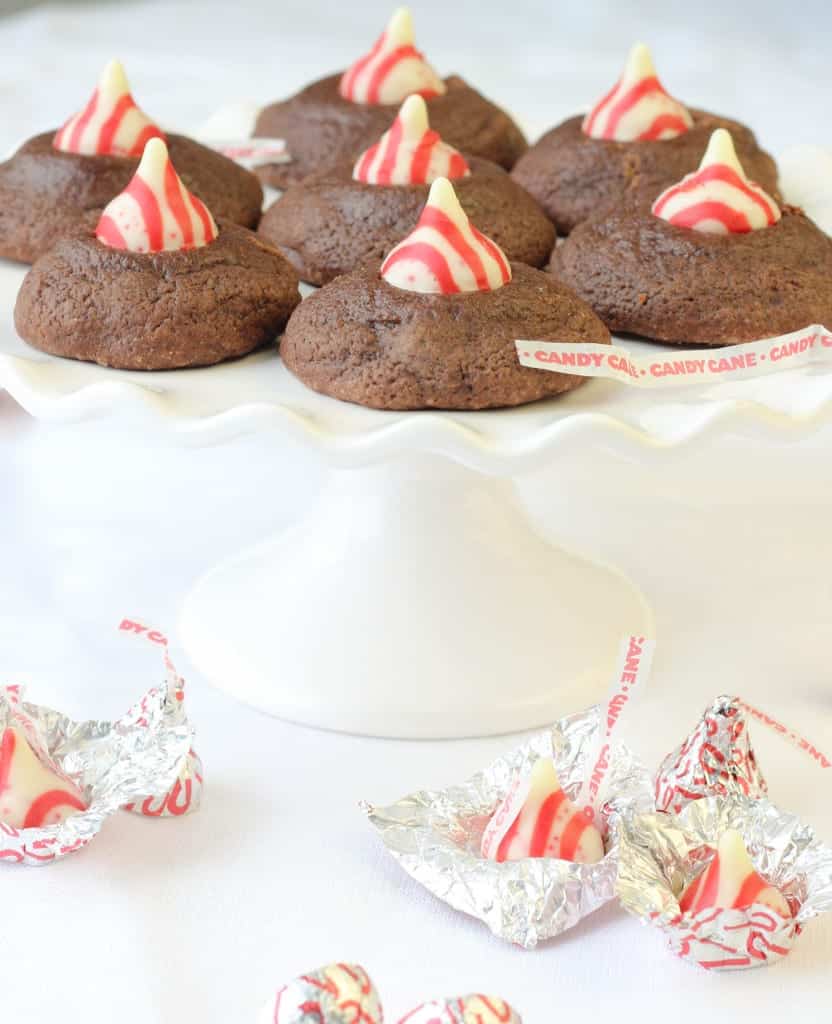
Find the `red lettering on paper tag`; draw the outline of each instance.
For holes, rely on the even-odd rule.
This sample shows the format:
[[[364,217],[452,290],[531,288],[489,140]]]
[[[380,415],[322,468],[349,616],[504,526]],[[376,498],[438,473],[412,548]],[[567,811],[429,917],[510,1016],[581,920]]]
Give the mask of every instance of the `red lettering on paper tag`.
[[[611,762],[612,736],[629,706],[644,686],[649,675],[655,644],[651,639],[636,635],[632,635],[623,639],[611,689],[606,701],[602,706],[602,720],[599,735],[587,761],[588,769],[580,791],[575,800],[576,804],[590,820],[594,819],[599,801],[599,796]]]
[[[138,635],[142,635],[149,641],[162,646],[167,646],[168,641],[165,635],[142,624],[133,620],[127,619],[123,619],[119,626],[119,630],[134,633]]]
[[[816,764],[823,768],[832,768],[832,761],[807,739],[766,713],[743,700],[740,699],[740,704],[756,721],[760,722],[779,734],[785,739],[809,756]]]
[[[680,350],[671,357],[663,353],[637,354],[615,345],[516,340],[515,345],[522,366],[581,376],[606,378],[644,388],[681,387],[704,381],[709,383],[748,379],[815,363],[832,363],[832,332],[821,325],[814,325],[786,335],[715,349],[703,357],[701,350]]]

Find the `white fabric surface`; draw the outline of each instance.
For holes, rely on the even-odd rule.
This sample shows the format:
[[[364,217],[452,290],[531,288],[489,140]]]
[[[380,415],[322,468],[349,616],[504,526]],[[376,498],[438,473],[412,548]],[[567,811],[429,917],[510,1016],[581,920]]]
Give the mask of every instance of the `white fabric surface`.
[[[509,948],[423,892],[388,859],[356,806],[362,797],[385,803],[412,789],[462,779],[514,740],[403,744],[319,733],[267,719],[224,698],[191,675],[190,700],[208,784],[203,811],[180,822],[150,822],[119,815],[85,853],[40,871],[1,866],[0,1019],[18,1024],[56,1020],[127,1024],[248,1021],[276,983],[333,958],[359,960],[374,975],[392,1021],[424,997],[487,988],[512,1001],[531,1024],[582,1012],[617,1020],[644,1020],[825,1019],[829,1008],[832,919],[813,922],[788,961],[770,970],[709,977],[671,959],[658,938],[612,906],[533,954]],[[737,691],[806,732],[822,749],[832,748],[832,689],[828,651],[832,613],[832,466],[830,429],[799,445],[768,447],[724,437],[626,462],[605,451],[564,451],[521,486],[543,532],[621,566],[642,586],[657,612],[659,648],[651,687],[632,737],[652,764],[673,746],[716,692]],[[166,449],[100,424],[51,427],[31,421],[6,395],[0,395],[0,676],[78,716],[113,717],[159,676],[155,650],[115,631],[125,614],[172,631],[178,606],[191,581],[211,564],[302,515],[324,478],[315,455],[272,435],[207,450]],[[542,128],[584,104],[610,83],[632,38],[648,37],[667,85],[679,95],[749,120],[772,148],[817,140],[817,119],[830,84],[827,4],[803,4],[800,21],[768,4],[698,5],[694,24],[671,17],[664,4],[581,4],[580,12],[556,13],[553,4],[517,3],[508,11],[430,2],[417,11],[418,39],[440,69],[456,68]],[[48,10],[0,23],[0,146],[57,123],[85,100],[101,64],[114,53],[125,59],[139,101],[167,124],[196,124],[227,98],[270,99],[345,61],[374,38],[387,11],[304,3],[114,6],[97,10]],[[832,839],[829,776],[759,728],[756,740],[774,797]],[[826,21],[806,29],[813,8]]]

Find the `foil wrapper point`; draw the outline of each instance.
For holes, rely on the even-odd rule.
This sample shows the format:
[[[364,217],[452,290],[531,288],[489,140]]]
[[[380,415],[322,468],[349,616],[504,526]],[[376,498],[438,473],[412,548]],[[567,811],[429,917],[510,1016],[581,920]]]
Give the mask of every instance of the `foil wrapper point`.
[[[710,796],[690,803],[677,815],[658,813],[630,816],[621,823],[619,873],[616,893],[626,910],[663,932],[673,953],[708,970],[732,970],[762,966],[787,956],[808,920],[832,909],[832,849],[821,842],[811,828],[763,798]],[[757,872],[785,894],[795,916],[788,921],[762,904],[743,909],[710,908],[691,915],[681,913],[678,900],[686,887],[697,877],[711,858],[720,835],[729,828],[741,832]]]
[[[305,974],[282,986],[263,1007],[258,1018],[258,1024],[382,1024],[384,1017],[380,997],[366,970],[357,964],[333,963]],[[399,1024],[511,1024],[523,1024],[520,1017],[503,999],[479,994],[431,1001],[421,1004],[399,1019]]]
[[[705,711],[700,721],[684,742],[663,761],[658,770],[655,790],[656,806],[659,811],[678,813],[690,802],[711,795],[757,798],[766,796],[767,785],[758,765],[749,734],[748,718],[739,697],[718,696]]]
[[[653,809],[653,778],[648,770],[623,743],[612,743],[609,757],[610,765],[598,796],[596,823],[605,835],[606,856],[597,864],[581,864],[550,858],[532,858],[500,864],[480,856],[481,839],[488,821],[517,778],[526,775],[539,757],[553,757],[561,785],[572,800],[579,793],[603,727],[599,705],[556,722],[551,728],[534,736],[462,784],[442,790],[416,792],[387,807],[364,806],[372,825],[376,828],[388,850],[408,874],[449,905],[484,922],[495,935],[525,948],[532,948],[540,941],[559,935],[614,898],[618,859],[617,829],[624,814],[647,813]]]
[[[140,803],[148,797],[163,798],[174,787],[191,749],[193,734],[181,695],[181,682],[169,662],[166,683],[151,690],[122,717],[114,721],[76,721],[48,707],[25,701],[19,687],[0,688],[0,734],[11,724],[21,729],[41,760],[80,788],[88,807],[55,825],[19,829],[0,822],[0,861],[41,866],[85,847],[97,835],[107,818],[125,805]]]

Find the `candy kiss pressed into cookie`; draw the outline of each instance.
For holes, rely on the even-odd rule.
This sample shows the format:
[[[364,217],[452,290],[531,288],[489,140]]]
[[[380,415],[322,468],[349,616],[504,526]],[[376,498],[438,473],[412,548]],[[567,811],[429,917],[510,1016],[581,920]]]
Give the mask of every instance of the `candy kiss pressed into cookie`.
[[[275,339],[300,299],[296,274],[283,256],[245,228],[215,220],[208,208],[190,192],[177,173],[164,142],[156,137],[149,141],[134,176],[102,213],[94,231],[65,239],[37,261],[23,282],[15,308],[15,322],[19,335],[31,345],[52,354],[130,370],[161,370],[208,365],[245,354]]]
[[[459,202],[451,182],[438,177],[415,227],[380,263],[370,260],[351,273],[342,274],[304,301],[291,318],[280,347],[285,365],[309,387],[333,397],[381,409],[481,409],[518,405],[579,387],[583,379],[520,366],[515,347],[517,337],[609,344],[609,334],[593,313],[568,290],[546,274],[519,263],[511,264],[499,246],[472,224]]]

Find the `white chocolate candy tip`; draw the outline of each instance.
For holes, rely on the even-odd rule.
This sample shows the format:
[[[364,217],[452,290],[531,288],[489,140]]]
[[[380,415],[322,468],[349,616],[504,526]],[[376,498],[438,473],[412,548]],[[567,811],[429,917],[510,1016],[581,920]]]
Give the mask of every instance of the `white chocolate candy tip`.
[[[140,253],[154,253],[203,247],[216,239],[218,230],[211,214],[202,202],[187,190],[172,165],[165,142],[159,138],[152,138],[146,145],[136,172],[127,187],[106,206],[98,223],[95,234],[101,243],[112,248]]]
[[[441,176],[457,179],[471,175],[468,164],[458,151],[444,142],[436,132],[430,129],[427,105],[423,97],[413,93],[404,101],[390,129],[383,134],[380,140],[361,154],[353,168],[353,179],[367,184],[380,185],[403,185],[430,184]]]
[[[439,177],[431,185],[427,202],[413,231],[388,254],[381,267],[381,277],[394,287],[421,293],[442,294],[496,289],[511,281],[510,265],[501,249],[472,225],[460,204],[452,185],[446,178]]]
[[[384,31],[367,54],[358,59],[343,75],[339,84],[339,93],[344,99],[361,104],[398,104],[413,92],[429,97],[446,93],[446,85],[415,47],[412,17],[407,7],[395,9]]]
[[[651,53],[644,43],[636,43],[630,50],[621,76],[613,89],[600,99],[584,119],[581,130],[591,138],[622,142],[669,140],[687,132],[693,126],[693,118],[682,104],[667,93],[658,78]]]
[[[778,205],[762,188],[748,179],[737,155],[731,134],[720,127],[713,132],[698,169],[664,191],[653,204],[652,211],[654,215],[676,226],[713,234],[742,234],[772,226],[780,220],[782,215]]]

